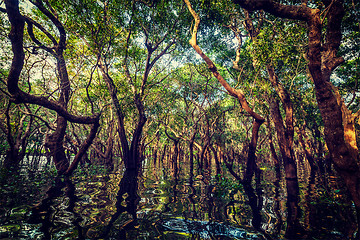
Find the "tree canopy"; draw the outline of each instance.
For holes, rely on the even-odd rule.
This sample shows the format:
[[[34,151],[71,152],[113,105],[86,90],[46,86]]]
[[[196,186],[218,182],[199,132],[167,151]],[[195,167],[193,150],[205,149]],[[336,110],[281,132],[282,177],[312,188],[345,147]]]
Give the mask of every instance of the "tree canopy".
[[[288,233],[301,232],[299,203],[298,164],[303,161],[320,174],[326,174],[326,167],[329,161],[341,177],[358,212],[358,223],[360,223],[360,172],[358,144],[359,117],[360,113],[359,76],[360,3],[352,0],[295,1],[251,0],[216,1],[210,0],[193,1],[153,0],[75,0],[71,1],[41,0],[2,0],[0,4],[0,149],[4,169],[17,168],[27,158],[39,155],[54,163],[59,175],[71,175],[79,166],[102,165],[114,172],[123,163],[126,169],[139,169],[144,161],[156,161],[163,158],[166,153],[173,154],[172,164],[180,164],[179,156],[183,154],[199,174],[206,172],[212,158],[216,161],[218,174],[226,170],[237,180],[250,185],[264,161],[284,168],[288,197]]]

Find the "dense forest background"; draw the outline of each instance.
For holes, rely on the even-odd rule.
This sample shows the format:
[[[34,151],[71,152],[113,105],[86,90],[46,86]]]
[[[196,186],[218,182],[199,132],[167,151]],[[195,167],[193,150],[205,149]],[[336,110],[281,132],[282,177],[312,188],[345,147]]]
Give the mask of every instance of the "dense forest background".
[[[294,1],[208,0],[195,1],[147,0],[31,0],[27,1],[1,0],[0,5],[0,149],[2,183],[10,176],[21,169],[38,170],[45,164],[54,166],[58,176],[71,176],[74,171],[100,165],[111,174],[122,168],[139,173],[144,165],[150,162],[159,168],[170,169],[169,174],[175,177],[183,164],[189,164],[189,175],[220,177],[228,174],[232,180],[242,184],[250,195],[262,172],[270,170],[285,181],[287,217],[286,235],[290,237],[304,232],[304,225],[299,222],[301,214],[299,203],[303,189],[299,184],[299,176],[318,176],[328,197],[337,197],[330,184],[331,175],[339,176],[335,182],[344,189],[346,198],[353,204],[356,222],[360,227],[360,166],[358,144],[359,138],[360,94],[360,2],[353,0]],[[259,227],[259,223],[255,220],[252,225]]]

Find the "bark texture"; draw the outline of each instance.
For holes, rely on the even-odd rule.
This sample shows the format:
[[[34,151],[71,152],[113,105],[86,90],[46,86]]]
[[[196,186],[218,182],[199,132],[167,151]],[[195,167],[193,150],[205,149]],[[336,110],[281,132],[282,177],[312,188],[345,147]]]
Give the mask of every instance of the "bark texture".
[[[341,24],[344,13],[343,0],[326,1],[322,1],[327,8],[326,21],[321,18],[321,13],[319,9],[314,9],[306,5],[306,0],[303,4],[296,6],[292,6],[286,5],[269,0],[253,1],[255,0],[233,0],[233,2],[248,10],[264,10],[278,17],[298,20],[306,22],[308,30],[308,50],[307,54],[308,62],[308,67],[315,86],[315,91],[318,104],[324,124],[324,132],[326,143],[337,171],[343,179],[347,187],[358,212],[358,224],[360,227],[360,178],[359,155],[356,145],[353,141],[354,131],[353,124],[350,118],[346,117],[352,115],[343,107],[345,107],[341,102],[341,97],[335,93],[330,78],[332,71],[343,62],[343,58],[337,56],[342,37],[341,28]],[[326,34],[323,38],[322,33],[324,29]]]
[[[15,0],[5,0],[6,10],[11,27],[9,35],[12,47],[13,57],[7,80],[7,85],[8,91],[11,95],[13,103],[26,103],[35,104],[57,112],[58,116],[56,122],[57,123],[55,131],[46,137],[46,146],[49,148],[59,174],[63,174],[68,170],[69,162],[65,154],[65,151],[63,146],[65,133],[67,126],[67,121],[86,124],[93,124],[96,129],[99,122],[99,115],[89,116],[77,116],[68,112],[67,107],[69,99],[70,87],[70,83],[68,78],[65,60],[63,56],[63,52],[66,46],[66,33],[64,28],[56,16],[52,13],[44,6],[42,1],[34,1],[33,3],[55,26],[59,32],[59,39],[57,42],[54,37],[37,23],[29,18],[22,16],[19,10],[19,1]],[[55,57],[57,64],[57,70],[59,74],[60,95],[58,101],[50,100],[46,97],[32,95],[23,91],[19,87],[19,80],[24,64],[24,32],[25,22],[28,22],[28,32],[31,39],[41,48],[48,52]],[[50,39],[54,46],[48,48],[40,42],[35,36],[32,30],[34,24]],[[83,151],[79,151],[83,155],[89,146],[89,142],[84,142],[82,146]]]

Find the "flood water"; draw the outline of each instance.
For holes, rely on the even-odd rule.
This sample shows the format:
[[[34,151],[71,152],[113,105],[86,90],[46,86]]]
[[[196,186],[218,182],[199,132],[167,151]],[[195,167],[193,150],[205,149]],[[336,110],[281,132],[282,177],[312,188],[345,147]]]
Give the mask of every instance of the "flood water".
[[[247,190],[225,171],[222,175],[216,175],[215,170],[206,171],[199,174],[190,174],[186,166],[180,166],[177,173],[166,167],[156,166],[146,163],[139,174],[133,171],[120,170],[111,174],[99,168],[92,168],[77,171],[71,178],[56,178],[52,170],[47,169],[37,172],[24,171],[2,178],[0,196],[0,239],[208,239],[285,239],[286,219],[286,197],[284,177],[276,179],[274,169],[270,166],[262,166],[261,182]],[[341,182],[334,176],[321,177],[314,175],[300,177],[300,187],[302,216],[300,221],[306,232],[296,239],[349,239],[356,231],[354,209],[341,186]],[[258,198],[249,197],[249,191]]]

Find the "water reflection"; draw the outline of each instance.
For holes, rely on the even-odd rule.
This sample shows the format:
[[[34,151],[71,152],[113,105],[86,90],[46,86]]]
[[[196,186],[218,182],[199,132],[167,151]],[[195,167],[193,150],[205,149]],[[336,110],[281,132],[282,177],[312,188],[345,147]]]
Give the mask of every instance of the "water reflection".
[[[105,228],[104,234],[101,234],[100,238],[105,238],[109,237],[110,232],[115,224],[115,229],[112,234],[121,239],[127,239],[126,232],[133,229],[137,224],[137,206],[140,200],[138,193],[137,195],[138,187],[138,172],[135,170],[125,170],[125,171],[119,185],[119,190],[117,194],[116,201],[116,212],[112,215],[110,220],[108,224]],[[123,216],[120,216],[125,213],[127,213]]]
[[[75,194],[75,187],[71,180],[67,178],[55,178],[55,185],[51,187],[47,192],[47,197],[41,201],[41,203],[33,208],[28,222],[32,224],[41,224],[39,229],[42,233],[44,239],[51,239],[53,235],[57,235],[60,231],[62,235],[71,238],[84,239],[82,228],[79,224],[82,220],[81,216],[74,211],[75,203],[79,200]]]
[[[304,201],[303,205],[304,213],[304,226],[311,231],[311,237],[322,239],[355,239],[356,221],[351,201],[348,198],[343,186],[339,186],[339,184],[344,184],[335,176],[331,175],[328,177],[329,181],[328,185],[324,185],[324,176],[318,176],[317,172],[311,170],[310,174],[307,180],[308,184],[305,192],[304,193]]]
[[[29,203],[20,197],[17,201],[9,200],[8,196],[14,199],[18,196],[24,196],[31,190],[27,181],[21,195],[9,190],[0,196],[2,213],[7,213],[0,218],[0,238],[23,239],[252,239],[275,239],[284,238],[286,226],[286,207],[285,182],[280,176],[280,171],[264,168],[262,175],[257,176],[258,181],[248,185],[235,182],[229,175],[220,180],[205,171],[200,175],[193,176],[188,166],[179,164],[178,170],[172,175],[160,167],[145,166],[139,177],[136,171],[120,171],[115,174],[100,172],[96,174],[79,172],[73,178],[56,178],[53,185],[47,188],[45,197],[29,210]],[[353,210],[341,187],[336,185],[339,181],[329,176],[329,189],[336,189],[329,195],[321,184],[322,180],[314,172],[302,180],[302,197],[301,206],[304,213],[301,222],[309,234],[297,238],[299,239],[348,239],[353,236],[356,228]],[[45,187],[38,187],[39,191]]]
[[[137,205],[140,199],[137,193],[138,187],[138,181],[137,172],[132,170],[127,170],[123,174],[118,186],[114,186],[114,178],[108,178],[101,176],[94,177],[93,179],[78,179],[77,188],[70,178],[56,178],[55,183],[47,192],[47,197],[42,200],[41,203],[32,208],[28,223],[38,225],[40,225],[39,229],[42,239],[56,239],[60,238],[73,239],[89,239],[106,238],[112,234],[111,230],[115,229],[116,235],[121,239],[125,239],[126,231],[135,226],[137,217]],[[109,190],[112,193],[108,194]]]
[[[197,236],[202,239],[225,239],[223,238],[216,238],[219,237],[226,237],[229,239],[265,239],[261,234],[248,231],[244,229],[232,227],[232,226],[216,222],[202,221],[194,221],[182,219],[170,219],[168,220],[162,221],[158,223],[164,230],[170,230],[179,233],[186,233]]]

